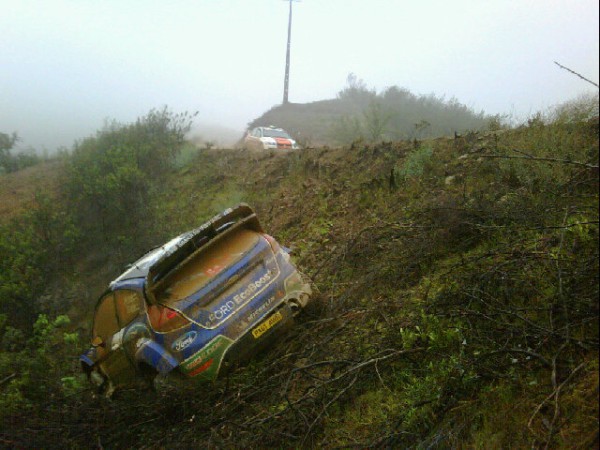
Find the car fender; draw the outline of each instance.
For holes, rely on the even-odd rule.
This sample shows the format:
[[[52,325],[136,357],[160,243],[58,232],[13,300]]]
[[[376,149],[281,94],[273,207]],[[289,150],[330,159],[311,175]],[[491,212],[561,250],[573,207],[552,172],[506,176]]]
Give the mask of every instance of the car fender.
[[[139,363],[145,363],[156,369],[161,374],[166,374],[172,371],[176,367],[178,366],[178,361],[166,350],[162,346],[150,339],[146,338],[141,338],[136,344],[135,360]]]

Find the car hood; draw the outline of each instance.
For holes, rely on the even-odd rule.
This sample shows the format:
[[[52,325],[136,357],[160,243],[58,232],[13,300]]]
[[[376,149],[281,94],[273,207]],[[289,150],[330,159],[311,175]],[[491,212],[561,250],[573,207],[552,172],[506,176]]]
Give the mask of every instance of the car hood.
[[[264,143],[268,145],[277,145],[278,148],[299,148],[295,140],[290,138],[272,137],[263,137],[259,139]]]
[[[263,137],[262,136],[261,141],[269,140],[273,140],[277,142],[291,143],[295,143],[295,140],[291,138],[275,137]]]

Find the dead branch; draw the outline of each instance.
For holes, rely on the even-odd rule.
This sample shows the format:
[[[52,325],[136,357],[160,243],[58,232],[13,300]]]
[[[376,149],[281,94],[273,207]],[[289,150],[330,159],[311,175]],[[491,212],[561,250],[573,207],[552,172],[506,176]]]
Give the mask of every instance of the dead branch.
[[[524,156],[504,155],[500,155],[484,154],[479,156],[486,158],[503,159],[522,159],[534,161],[547,162],[566,164],[574,165],[591,169],[598,169],[600,166],[581,162],[569,160],[553,158],[543,157],[537,157],[522,155]]]
[[[576,373],[586,365],[586,362],[583,362],[573,370],[565,380],[559,385],[555,388],[553,392],[549,395],[537,406],[528,422],[528,427],[533,434],[535,435],[532,425],[533,421],[544,405],[550,400],[554,397],[560,395],[560,391],[569,383]]]
[[[569,324],[570,320],[570,316],[566,298],[563,292],[563,279],[562,275],[563,271],[561,264],[560,257],[563,247],[566,228],[563,228],[561,232],[559,248],[557,254],[556,263],[557,274],[559,285],[559,289],[558,294],[563,306],[563,313],[565,314],[567,327],[566,332],[566,341],[568,342],[570,339],[570,329]],[[567,224],[567,220],[570,212],[570,208],[566,208],[564,217],[563,222],[563,227]]]
[[[320,361],[308,364],[304,366],[294,368],[290,372],[283,389],[286,394],[286,399],[287,405],[284,409],[275,412],[263,418],[259,418],[259,413],[248,419],[242,424],[246,426],[263,424],[272,419],[280,416],[288,410],[292,410],[296,413],[300,412],[294,407],[308,399],[316,389],[320,389],[326,386],[336,382],[355,372],[360,370],[367,366],[376,364],[383,361],[402,355],[425,351],[425,348],[419,347],[414,349],[400,350],[389,349],[380,352],[380,356],[376,356],[370,359],[356,363],[337,376],[327,380],[323,380],[313,376],[309,372],[308,376],[321,382],[320,384],[311,386],[303,395],[294,401],[290,401],[287,395],[292,377],[296,373],[303,373],[308,372],[307,368],[320,367],[330,365],[351,364],[354,362],[347,360],[332,360]]]
[[[490,357],[497,354],[508,353],[518,353],[522,354],[538,359],[544,365],[547,367],[552,367],[551,363],[548,359],[537,353],[531,351],[520,349],[512,348],[510,349],[504,349],[498,350],[484,354],[479,357],[480,360],[486,358]]]
[[[569,228],[576,227],[582,225],[598,225],[600,221],[584,221],[582,222],[577,222],[569,224],[558,225],[548,226],[530,227],[526,226],[504,225],[487,225],[475,223],[467,222],[462,222],[463,225],[467,225],[472,227],[484,229],[510,229],[530,231],[545,230],[556,229],[561,230],[565,230]],[[552,260],[556,260],[553,257]]]
[[[16,373],[14,373],[6,377],[0,381],[0,387],[7,383],[8,382],[16,376]]]
[[[595,87],[600,88],[600,86],[596,83],[586,78],[580,74],[566,67],[555,61],[553,62],[559,67],[573,74],[587,82],[595,86]]]
[[[347,391],[354,385],[358,378],[358,374],[356,374],[353,379],[345,388],[340,391],[325,405],[321,411],[310,425],[299,447],[303,447],[306,440],[310,434],[314,426],[319,420],[331,405],[336,401]]]

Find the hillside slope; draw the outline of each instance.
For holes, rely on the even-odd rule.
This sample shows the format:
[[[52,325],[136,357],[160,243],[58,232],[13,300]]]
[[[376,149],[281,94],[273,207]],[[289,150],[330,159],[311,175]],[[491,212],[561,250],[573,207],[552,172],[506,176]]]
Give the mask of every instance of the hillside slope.
[[[444,136],[452,136],[456,132],[460,133],[484,129],[493,118],[474,111],[454,99],[446,100],[433,95],[418,96],[406,90],[393,86],[380,93],[368,89],[364,86],[349,86],[340,92],[336,98],[303,104],[293,103],[277,105],[249,123],[249,127],[274,125],[285,128],[304,146],[343,145],[359,140],[371,142],[420,138],[432,138]]]
[[[5,444],[19,446],[102,446],[107,448],[218,447],[238,448],[341,447],[554,447],[587,448],[598,445],[598,132],[594,124],[527,127],[505,133],[471,134],[457,139],[360,145],[337,149],[320,148],[285,154],[248,154],[237,151],[207,151],[170,176],[159,205],[156,235],[162,239],[192,227],[230,205],[244,201],[254,206],[265,228],[292,251],[298,266],[315,282],[315,297],[295,329],[268,353],[211,386],[160,380],[156,393],[125,392],[113,401],[96,398],[85,388],[52,393],[55,397],[22,411],[4,412],[0,437]],[[64,377],[74,377],[70,363],[65,363]]]
[[[5,174],[0,177],[0,223],[5,222],[25,211],[35,206],[36,198],[36,194],[43,193],[56,193],[58,190],[58,182],[57,178],[60,173],[60,161],[52,161],[43,163],[12,173]]]

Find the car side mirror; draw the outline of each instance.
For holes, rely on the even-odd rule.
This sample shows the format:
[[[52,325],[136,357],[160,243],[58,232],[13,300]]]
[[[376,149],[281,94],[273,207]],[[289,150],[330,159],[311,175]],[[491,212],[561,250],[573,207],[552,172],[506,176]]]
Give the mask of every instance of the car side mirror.
[[[93,347],[104,347],[105,345],[105,344],[100,336],[96,336],[92,341],[92,343],[91,343]]]

